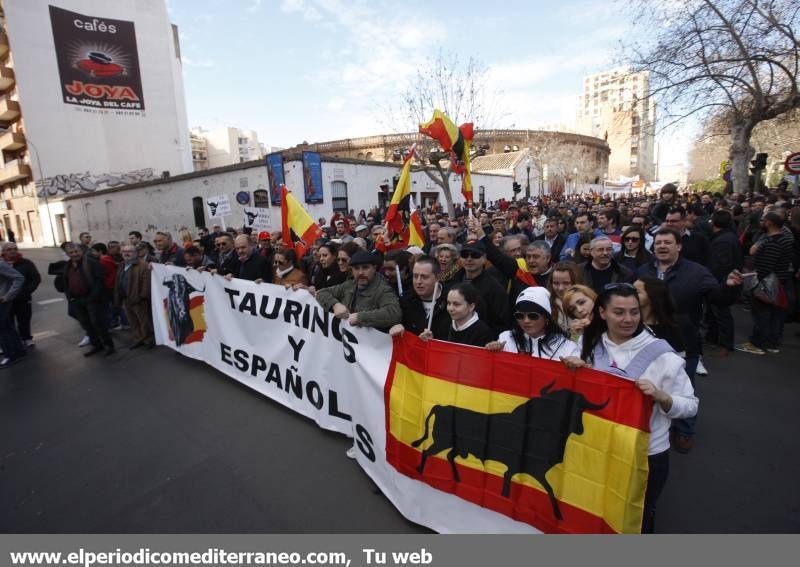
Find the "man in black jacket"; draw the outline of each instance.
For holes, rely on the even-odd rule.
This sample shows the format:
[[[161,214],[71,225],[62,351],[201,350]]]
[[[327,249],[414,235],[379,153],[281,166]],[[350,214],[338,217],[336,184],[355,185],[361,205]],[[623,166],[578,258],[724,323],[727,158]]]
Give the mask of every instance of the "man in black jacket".
[[[591,261],[580,264],[584,283],[595,291],[598,295],[603,292],[606,285],[612,283],[633,283],[633,274],[629,269],[613,259],[614,252],[612,240],[604,235],[593,238],[590,244]]]
[[[702,344],[699,332],[703,301],[706,297],[712,303],[732,303],[742,282],[740,276],[734,273],[727,275],[725,284],[721,284],[706,267],[681,257],[681,246],[680,235],[676,230],[669,228],[660,228],[656,234],[654,246],[656,259],[653,263],[640,266],[637,273],[638,277],[646,276],[659,278],[665,282],[674,301],[677,321],[686,347],[686,372],[693,384]],[[690,451],[693,445],[696,417],[673,420],[674,446],[679,452],[686,453]]]
[[[686,259],[708,267],[710,262],[710,245],[707,237],[698,231],[692,231],[687,228],[688,223],[685,210],[681,208],[674,208],[668,212],[663,226],[677,230],[681,237],[681,256]]]
[[[2,246],[2,255],[4,260],[13,268],[23,275],[25,279],[23,287],[13,301],[12,310],[12,315],[15,320],[20,340],[27,346],[32,346],[31,322],[32,316],[32,295],[41,283],[41,277],[34,263],[24,257],[19,253],[16,243],[8,242]]]
[[[234,249],[238,260],[238,264],[233,272],[226,274],[225,278],[229,280],[234,277],[260,283],[264,281],[268,282],[272,282],[272,267],[268,262],[266,257],[260,255],[250,241],[249,236],[245,235],[238,235],[234,242]]]
[[[710,262],[709,269],[719,283],[723,283],[731,271],[742,268],[743,262],[741,246],[734,230],[732,214],[728,211],[719,210],[712,213],[711,220]],[[711,355],[716,356],[726,356],[734,350],[734,322],[729,304],[724,303],[708,303],[711,316],[708,320],[710,326],[706,337],[709,342],[716,342],[720,348]]]
[[[65,266],[65,292],[69,305],[69,313],[78,320],[89,338],[92,348],[84,356],[91,356],[105,349],[107,357],[115,352],[114,344],[108,330],[110,297],[104,282],[104,274],[100,263],[92,254],[86,253],[77,245],[71,243],[64,247],[69,259]]]
[[[226,275],[234,273],[238,267],[238,257],[234,249],[234,242],[233,237],[229,234],[225,233],[218,236],[215,240],[215,250],[209,255],[211,262],[217,267],[210,270],[212,274]]]
[[[469,282],[479,291],[481,301],[477,304],[481,320],[485,321],[497,335],[509,328],[510,322],[509,300],[505,291],[495,278],[486,272],[485,268],[486,258],[486,250],[483,242],[468,242],[461,250],[461,255],[463,266],[455,275],[451,282]]]
[[[431,338],[442,340],[446,340],[450,326],[450,317],[446,309],[446,294],[438,280],[441,269],[437,261],[430,256],[424,255],[417,258],[414,264],[412,276],[412,288],[407,290],[400,299],[400,305],[402,313],[402,323],[392,327],[388,332],[393,336],[400,335],[405,331],[409,331],[418,336],[430,329]]]
[[[561,251],[566,240],[566,236],[558,232],[558,219],[554,218],[548,218],[544,225],[544,233],[536,238],[536,240],[544,240],[549,245],[551,254],[551,260],[557,262],[560,257]]]

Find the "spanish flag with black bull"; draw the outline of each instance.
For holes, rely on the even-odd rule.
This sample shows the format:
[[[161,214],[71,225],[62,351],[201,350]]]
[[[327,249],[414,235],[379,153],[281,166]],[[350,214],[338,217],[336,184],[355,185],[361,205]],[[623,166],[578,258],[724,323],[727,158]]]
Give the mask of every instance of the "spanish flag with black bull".
[[[395,342],[384,393],[386,426],[386,460],[399,473],[548,533],[640,533],[648,470],[647,453],[651,405],[632,382],[589,369],[572,372],[561,363],[434,341],[426,343],[407,332]]]
[[[285,246],[293,247],[298,258],[302,258],[315,241],[323,236],[323,232],[284,185],[281,188],[281,208],[282,230],[282,239]]]

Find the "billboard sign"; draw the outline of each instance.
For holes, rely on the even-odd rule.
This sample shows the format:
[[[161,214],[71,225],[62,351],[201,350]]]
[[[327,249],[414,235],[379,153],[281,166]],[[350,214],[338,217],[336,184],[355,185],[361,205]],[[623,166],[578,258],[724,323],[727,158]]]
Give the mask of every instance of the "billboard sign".
[[[50,17],[64,103],[99,109],[141,111],[145,109],[135,31],[133,22],[79,14],[49,5]]]
[[[323,198],[322,176],[321,165],[321,158],[320,153],[304,151],[302,155],[305,202],[308,204],[323,203]]]
[[[281,186],[285,184],[285,179],[283,165],[283,156],[279,153],[273,153],[266,156],[266,163],[267,169],[270,198],[272,206],[280,206],[281,202]]]

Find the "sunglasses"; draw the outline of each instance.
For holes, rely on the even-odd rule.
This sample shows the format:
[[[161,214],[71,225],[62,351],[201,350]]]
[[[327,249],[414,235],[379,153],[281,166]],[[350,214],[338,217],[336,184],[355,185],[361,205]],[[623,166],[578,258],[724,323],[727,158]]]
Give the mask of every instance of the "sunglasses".
[[[464,259],[470,258],[474,259],[478,259],[484,256],[480,252],[470,251],[462,251],[460,254],[461,258]]]
[[[639,242],[641,239],[638,237],[625,237],[623,240],[626,242]]]
[[[515,312],[513,316],[516,321],[521,321],[526,319],[530,321],[538,321],[543,316],[539,313],[535,312]]]

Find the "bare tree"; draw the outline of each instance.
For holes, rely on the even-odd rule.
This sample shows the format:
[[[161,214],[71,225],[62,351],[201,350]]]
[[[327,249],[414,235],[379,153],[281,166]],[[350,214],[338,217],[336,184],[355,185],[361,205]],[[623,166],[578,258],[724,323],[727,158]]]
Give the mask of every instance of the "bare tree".
[[[441,52],[429,59],[421,66],[400,97],[399,108],[390,108],[385,112],[393,129],[416,131],[420,123],[428,122],[436,108],[442,111],[457,125],[466,122],[473,122],[476,128],[492,128],[501,114],[494,105],[494,93],[487,93],[488,68],[479,60],[473,57],[463,60],[458,55]],[[451,185],[454,175],[448,154],[440,149],[435,141],[420,134],[415,155],[417,162],[428,177],[441,188],[451,217],[455,215]]]
[[[705,118],[715,115],[723,118],[729,128],[734,190],[742,193],[748,189],[748,162],[754,152],[750,142],[753,129],[761,122],[773,119],[800,106],[798,86],[800,4],[795,0],[672,0],[664,3],[641,0],[636,17],[638,27],[657,31],[642,44],[627,45],[626,56],[634,71],[649,71],[651,79],[651,98],[658,102],[667,126],[693,115]]]

